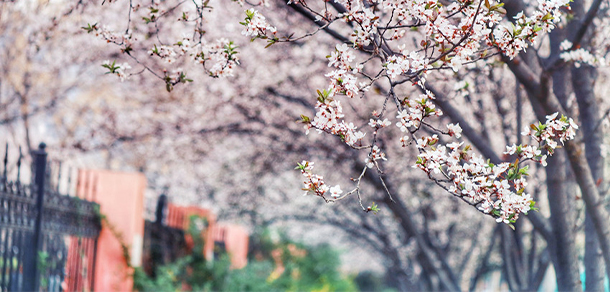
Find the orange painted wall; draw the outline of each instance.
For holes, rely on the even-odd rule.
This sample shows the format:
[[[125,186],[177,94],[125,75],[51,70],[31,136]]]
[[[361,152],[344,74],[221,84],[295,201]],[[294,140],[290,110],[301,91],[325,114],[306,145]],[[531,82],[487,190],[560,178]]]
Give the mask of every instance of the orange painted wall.
[[[209,224],[207,229],[202,235],[205,241],[204,254],[207,259],[213,259],[214,247],[214,242],[223,242],[231,260],[231,268],[238,269],[245,267],[247,264],[247,257],[249,238],[248,232],[241,226],[229,224],[223,224],[219,225],[216,221],[216,215],[209,210],[193,206],[184,207],[168,203],[167,208],[166,220],[165,224],[172,227],[187,230],[190,216],[197,215],[206,218]]]
[[[207,260],[213,258],[214,241],[212,235],[213,230],[216,223],[216,215],[211,212],[211,210],[201,208],[192,206],[187,207],[175,205],[169,202],[167,205],[166,225],[171,227],[183,229],[184,230],[188,229],[190,222],[190,216],[195,215],[206,218],[208,222],[208,227],[202,235],[205,243],[204,248],[204,254]]]
[[[115,172],[104,170],[80,170],[78,175],[77,194],[81,198],[97,202],[100,206],[101,214],[105,216],[116,233],[121,234],[123,243],[127,245],[131,258],[131,266],[140,266],[142,255],[142,245],[144,230],[143,208],[144,204],[144,193],[146,186],[146,177],[140,173]],[[133,283],[130,271],[123,255],[123,251],[119,240],[105,223],[98,239],[94,285],[94,291],[132,291]]]
[[[247,258],[249,239],[249,234],[244,228],[238,225],[228,224],[217,224],[213,229],[214,242],[223,242],[225,246],[226,250],[230,257],[231,263],[231,268],[236,269],[241,269],[247,265]]]

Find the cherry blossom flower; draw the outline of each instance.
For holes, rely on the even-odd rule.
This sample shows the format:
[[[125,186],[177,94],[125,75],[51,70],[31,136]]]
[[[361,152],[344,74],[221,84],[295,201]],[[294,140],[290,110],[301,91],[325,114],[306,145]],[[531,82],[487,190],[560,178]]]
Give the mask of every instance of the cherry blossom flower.
[[[381,151],[377,145],[374,145],[369,156],[365,159],[366,167],[371,168],[375,167],[376,161],[381,160],[387,160],[385,154],[386,153],[381,152]]]
[[[346,71],[350,71],[351,69],[350,63],[354,61],[355,56],[353,51],[348,48],[347,44],[336,44],[336,50],[328,57],[329,61],[328,66],[337,68]]]
[[[335,186],[330,188],[330,193],[331,197],[335,198],[340,197],[340,196],[343,192],[340,187],[341,186],[337,185]]]
[[[456,136],[454,137],[459,138],[461,137],[462,129],[459,125],[459,124],[455,123],[457,124],[448,124],[447,126],[448,130],[448,134],[451,136]]]

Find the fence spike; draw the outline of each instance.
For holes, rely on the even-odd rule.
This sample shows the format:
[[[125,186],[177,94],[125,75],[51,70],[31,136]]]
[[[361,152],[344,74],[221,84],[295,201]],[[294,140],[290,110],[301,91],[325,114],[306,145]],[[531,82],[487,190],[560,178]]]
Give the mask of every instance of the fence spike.
[[[23,156],[22,153],[22,149],[20,145],[19,148],[19,156],[17,164],[17,184],[20,185],[20,173],[21,161]]]
[[[7,179],[7,173],[8,155],[8,143],[7,141],[5,150],[4,165],[4,183],[6,183]]]

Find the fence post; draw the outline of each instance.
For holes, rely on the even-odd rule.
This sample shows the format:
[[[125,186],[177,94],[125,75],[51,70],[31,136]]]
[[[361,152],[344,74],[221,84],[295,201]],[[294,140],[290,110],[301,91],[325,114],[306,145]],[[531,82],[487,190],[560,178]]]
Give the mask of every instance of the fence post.
[[[34,232],[32,236],[31,247],[27,255],[27,266],[24,267],[25,271],[24,276],[24,291],[39,291],[40,277],[40,271],[38,269],[38,253],[41,247],[43,239],[42,225],[43,219],[43,207],[45,188],[45,180],[47,157],[45,149],[47,145],[41,142],[37,151],[32,151],[32,155],[34,159],[35,170],[34,171],[35,179],[34,183],[36,192],[36,216],[34,224]]]
[[[149,232],[151,240],[151,244],[149,252],[150,256],[150,272],[152,277],[155,278],[157,277],[157,267],[165,264],[165,248],[164,243],[168,241],[166,241],[166,233],[162,231],[165,224],[165,217],[167,206],[167,196],[163,194],[159,196],[156,208],[155,217],[155,222],[149,225],[150,229]]]
[[[165,215],[167,207],[167,197],[165,194],[161,194],[163,195],[160,195],[158,200],[155,215],[155,223],[159,225],[163,225],[165,220]]]

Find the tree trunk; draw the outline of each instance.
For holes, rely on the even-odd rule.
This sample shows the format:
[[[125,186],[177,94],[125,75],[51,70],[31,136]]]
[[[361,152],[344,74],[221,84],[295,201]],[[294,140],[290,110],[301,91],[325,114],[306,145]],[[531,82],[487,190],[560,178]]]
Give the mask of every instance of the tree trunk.
[[[604,205],[595,181],[592,175],[586,158],[583,146],[580,141],[566,141],[564,148],[566,151],[572,170],[582,194],[584,200],[597,234],[606,266],[610,266],[610,223],[610,215]],[[565,113],[555,96],[550,94],[548,86],[550,75],[544,72],[539,78],[526,66],[521,62],[505,59],[510,69],[524,86],[528,92],[528,96],[535,109],[539,107],[545,111],[541,113],[536,109],[536,114],[539,119],[544,119],[544,114],[551,114],[557,112],[564,114]],[[610,274],[610,269],[607,269],[605,273]]]
[[[600,128],[596,129],[600,121],[600,115],[598,106],[594,92],[595,80],[597,76],[597,72],[596,68],[585,65],[578,68],[572,68],[572,83],[577,101],[580,114],[580,119],[581,127],[584,137],[586,156],[593,179],[597,182],[603,178],[603,169],[604,161],[601,155],[601,145],[603,141],[603,134]],[[584,261],[586,277],[585,284],[586,291],[604,291],[604,286],[605,268],[602,254],[599,242],[591,216],[587,210],[585,221],[585,250]],[[579,24],[585,15],[585,10],[582,2],[571,4],[575,17],[572,21],[573,24]],[[582,47],[588,47],[591,39],[591,32],[595,25],[592,22],[581,44]],[[580,25],[570,25],[572,34],[575,34]]]
[[[551,214],[551,223],[555,240],[554,257],[554,265],[557,276],[558,291],[582,291],[582,285],[580,278],[578,260],[578,256],[575,244],[574,223],[574,198],[570,198],[571,194],[567,191],[565,183],[566,174],[565,167],[565,159],[563,151],[558,150],[552,158],[548,160],[548,166],[546,167],[547,181],[547,192]]]
[[[588,66],[573,69],[572,80],[574,86],[574,90],[579,106],[581,127],[584,137],[586,153],[586,157],[593,177],[596,182],[603,179],[603,168],[604,160],[601,154],[601,145],[603,141],[603,132],[596,128],[600,121],[600,115],[598,105],[593,91],[594,87],[595,79],[597,75],[596,69]],[[585,219],[585,255],[584,260],[586,276],[586,281],[585,286],[587,291],[603,291],[603,286],[605,274],[603,259],[596,232],[590,214],[587,212]]]

